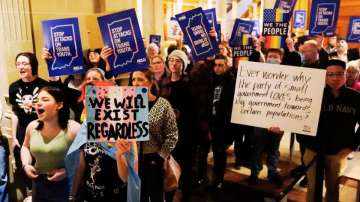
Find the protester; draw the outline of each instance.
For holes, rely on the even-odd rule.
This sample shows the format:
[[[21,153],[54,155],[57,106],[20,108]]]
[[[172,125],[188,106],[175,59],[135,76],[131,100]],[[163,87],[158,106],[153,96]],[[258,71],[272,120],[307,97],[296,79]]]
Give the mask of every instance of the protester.
[[[165,66],[165,63],[163,59],[160,55],[157,55],[150,58],[150,71],[154,74],[154,78],[158,85],[159,89],[159,96],[163,97],[167,99],[170,97],[171,89],[169,76],[168,78],[168,72]],[[156,89],[154,85],[151,90],[155,95],[156,93]]]
[[[360,91],[359,71],[359,68],[357,64],[356,63],[358,62],[349,62],[346,71],[346,86],[353,89],[357,91]]]
[[[140,160],[141,194],[141,202],[154,201],[164,201],[163,176],[163,172],[164,162],[169,156],[175,147],[178,137],[178,132],[175,114],[169,102],[163,98],[153,94],[149,90],[148,94],[149,106],[149,124],[150,140],[142,143],[140,147]],[[136,71],[131,73],[129,80],[132,86],[139,86],[151,88],[152,85],[154,85],[152,72],[148,70],[143,70],[141,71]]]
[[[38,116],[38,120],[33,121],[26,127],[26,134],[23,145],[21,149],[22,168],[23,168],[28,177],[32,179],[32,189],[33,187],[32,198],[33,201],[64,201],[68,200],[69,191],[65,168],[64,159],[66,153],[80,126],[76,121],[69,120],[69,109],[64,92],[60,89],[55,87],[45,87],[40,90],[36,107],[36,112]]]
[[[127,191],[126,187],[127,177],[127,162],[121,156],[130,149],[123,150],[117,150],[120,156],[116,155],[117,161],[114,160],[105,150],[110,149],[108,145],[104,143],[102,144],[94,142],[88,142],[80,146],[79,164],[77,168],[71,192],[71,198],[75,201],[127,201]],[[86,73],[84,86],[99,81],[104,81],[105,77],[105,72],[99,68],[91,68]],[[85,118],[86,114],[86,110],[84,107],[82,118],[83,125],[86,124]],[[121,143],[116,143],[128,148],[131,144],[127,142],[121,141]],[[85,93],[83,87],[82,102],[85,98],[84,95]],[[85,134],[81,133],[79,134],[83,135]],[[116,169],[119,172],[115,172]]]
[[[189,87],[191,96],[190,98],[194,112],[194,130],[193,128],[194,140],[196,141],[197,151],[197,164],[195,167],[197,168],[196,175],[196,182],[200,185],[208,183],[207,170],[207,159],[210,148],[209,121],[210,109],[211,109],[209,99],[211,97],[212,91],[211,87],[212,85],[212,70],[214,66],[214,60],[209,58],[204,61],[200,61],[196,63],[190,73],[190,78]]]
[[[303,56],[303,62],[302,66],[308,67],[311,68],[315,68],[324,69],[328,60],[328,56],[324,57],[321,58],[318,49],[318,45],[316,41],[314,40],[309,40],[305,42],[300,51],[302,52]]]
[[[347,62],[349,61],[348,58],[348,45],[345,39],[341,38],[339,38],[337,43],[336,46],[336,59],[339,59],[345,61],[343,62]]]
[[[339,201],[339,179],[341,167],[346,163],[346,156],[353,150],[355,150],[359,143],[358,130],[355,133],[356,124],[360,122],[359,116],[360,114],[360,93],[346,87],[345,86],[346,79],[345,74],[346,63],[340,60],[330,60],[326,68],[326,86],[324,91],[318,128],[316,136],[312,137],[308,136],[304,137],[304,144],[306,148],[304,156],[304,162],[311,167],[307,171],[308,182],[307,201],[315,201],[315,182],[317,170],[317,162],[323,162],[325,174],[325,186],[326,188],[325,201]],[[310,165],[316,155],[318,160]]]
[[[318,47],[318,43],[314,40],[308,40],[304,42],[304,45],[302,45],[300,50],[302,55],[303,55],[302,62],[302,66],[304,67],[320,69],[325,69],[325,68],[327,64],[328,58],[324,59],[326,58],[321,59],[319,55]],[[301,165],[291,171],[292,175],[295,177],[299,177],[305,174],[305,168],[304,159],[305,147],[302,140],[304,136],[299,134],[295,136],[297,137],[296,138],[299,143],[301,158]],[[307,178],[306,176],[300,181],[300,185],[304,187],[307,185]]]
[[[151,58],[157,55],[159,55],[160,51],[158,45],[157,45],[154,43],[150,43],[146,50],[146,51],[148,58]]]
[[[182,201],[189,201],[192,182],[192,169],[195,153],[195,141],[193,137],[193,127],[194,119],[192,115],[193,110],[191,104],[188,75],[183,74],[187,58],[184,52],[180,50],[174,50],[169,56],[169,66],[170,74],[168,79],[170,80],[170,94],[169,101],[175,112],[179,132],[177,144],[172,153],[173,157],[179,164],[182,170],[180,178],[179,187],[182,192]],[[172,193],[166,195],[166,201],[172,201]]]
[[[232,67],[233,66],[232,53],[231,49],[226,41],[221,41],[219,44],[219,51],[220,51],[219,53],[227,57],[228,65],[228,67]]]
[[[38,98],[40,89],[49,83],[38,76],[38,61],[34,53],[23,52],[16,55],[15,63],[20,76],[20,79],[9,85],[9,98],[13,113],[12,116],[12,148],[14,152],[14,156],[16,165],[14,177],[16,188],[19,188],[25,198],[28,191],[31,190],[31,182],[30,182],[21,168],[22,164],[20,156],[20,150],[24,140],[26,127],[29,123],[37,118],[34,106]]]
[[[281,186],[284,183],[277,169],[280,154],[279,149],[280,143],[283,133],[278,127],[270,127],[269,129],[259,128],[255,127],[253,137],[253,145],[251,169],[251,175],[249,179],[249,183],[254,184],[258,184],[258,175],[262,168],[261,158],[261,154],[265,151],[267,155],[267,159],[266,164],[267,164],[268,172],[267,179],[268,177],[269,182],[276,184],[277,186]],[[268,49],[266,53],[266,63],[275,64],[280,65],[282,61],[283,55],[283,51],[280,49]]]
[[[336,52],[337,46],[336,48],[337,42],[337,36],[335,35],[330,37],[329,36],[327,47],[325,49],[329,54],[333,52]]]
[[[215,62],[212,88],[211,105],[210,128],[212,140],[212,148],[214,156],[214,176],[213,187],[217,189],[221,189],[223,185],[223,180],[225,171],[227,155],[226,154],[226,150],[232,142],[231,131],[231,123],[230,123],[234,90],[235,86],[235,79],[231,72],[229,67],[227,67],[227,57],[222,55],[216,55]]]

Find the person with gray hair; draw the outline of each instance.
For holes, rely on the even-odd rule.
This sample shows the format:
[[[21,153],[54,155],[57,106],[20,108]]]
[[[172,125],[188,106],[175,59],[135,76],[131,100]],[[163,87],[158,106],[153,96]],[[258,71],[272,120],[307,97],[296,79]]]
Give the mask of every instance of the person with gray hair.
[[[359,78],[359,66],[358,61],[353,61],[348,63],[346,71],[346,86],[350,88],[357,90],[355,91],[360,91],[360,81],[358,80]]]
[[[158,46],[154,43],[150,43],[148,47],[147,46],[146,51],[148,58],[151,58],[159,54],[160,52],[160,50]]]

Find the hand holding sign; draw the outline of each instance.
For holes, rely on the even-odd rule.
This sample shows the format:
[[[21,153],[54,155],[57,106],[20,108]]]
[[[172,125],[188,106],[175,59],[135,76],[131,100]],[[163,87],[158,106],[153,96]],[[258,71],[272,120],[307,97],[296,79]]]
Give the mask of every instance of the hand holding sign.
[[[131,144],[129,141],[130,140],[121,139],[117,139],[115,143],[117,151],[116,150],[116,155],[122,155],[128,152],[129,150],[130,152]]]
[[[114,50],[111,48],[107,47],[103,47],[101,51],[100,56],[104,61],[108,61],[108,58],[112,55],[114,54]]]

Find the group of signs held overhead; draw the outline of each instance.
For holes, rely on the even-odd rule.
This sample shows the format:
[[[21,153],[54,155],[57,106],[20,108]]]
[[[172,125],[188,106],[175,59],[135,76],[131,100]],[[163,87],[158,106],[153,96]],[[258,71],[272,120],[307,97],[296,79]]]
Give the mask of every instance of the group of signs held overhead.
[[[267,123],[271,123],[293,132],[312,135],[316,132],[317,122],[320,111],[322,93],[324,71],[320,70],[316,73],[307,69],[297,69],[292,67],[290,71],[286,71],[287,67],[280,68],[266,63],[269,68],[264,72],[264,64],[259,65],[247,63],[242,63],[237,79],[232,120],[237,123],[241,123],[263,127],[269,127]],[[88,122],[93,122],[90,135],[95,139],[106,139],[111,136],[132,139],[144,140],[148,139],[148,123],[147,116],[148,110],[146,93],[143,88],[113,87],[93,87],[87,97],[88,117]],[[104,45],[113,49],[115,53],[108,58],[112,75],[148,68],[149,64],[136,14],[135,8],[123,11],[98,17],[98,22]],[[54,57],[47,61],[49,76],[55,76],[85,73],[78,18],[68,18],[66,19],[47,20],[42,22],[45,46]],[[204,10],[200,7],[176,15],[170,19],[168,36],[171,37],[183,32],[184,42],[190,47],[192,58],[196,61],[204,59],[219,52],[218,45],[220,41],[221,27],[217,20],[215,9]],[[262,34],[265,38],[266,48],[278,48],[285,47],[285,40],[288,36],[290,23],[295,28],[306,28],[306,10],[293,10],[297,0],[277,0],[273,9],[264,9]],[[340,0],[313,0],[312,5],[309,25],[309,35],[323,34],[328,37],[334,35],[339,11]],[[259,32],[258,21],[236,19],[229,43],[233,50],[233,57],[249,57],[254,48],[251,37]],[[360,17],[351,16],[350,21],[347,40],[351,42],[360,42]],[[133,104],[128,105],[123,111],[109,111],[109,107],[112,108],[127,99],[133,99]],[[267,84],[257,83],[266,74],[278,75],[280,71],[287,75],[286,79],[281,80],[274,77],[266,79]],[[110,100],[108,104],[96,98],[101,91],[105,91]],[[150,35],[150,41],[160,46],[161,35]],[[218,35],[217,39],[208,34],[213,27]],[[309,78],[305,82],[294,79],[299,77]],[[239,119],[239,116],[246,117],[245,115],[252,116],[248,119]],[[105,136],[99,137],[95,134],[100,131]],[[300,113],[295,114],[294,109],[302,109]],[[125,131],[132,131],[130,135],[124,135]],[[293,22],[289,23],[293,13]],[[256,76],[248,72],[257,72]],[[116,124],[116,122],[126,123],[128,124]],[[286,91],[286,95],[279,93]],[[108,119],[104,120],[105,113]],[[253,91],[247,94],[243,92]],[[263,101],[257,101],[257,97]],[[255,125],[253,119],[257,120]],[[108,123],[105,127],[104,121]]]

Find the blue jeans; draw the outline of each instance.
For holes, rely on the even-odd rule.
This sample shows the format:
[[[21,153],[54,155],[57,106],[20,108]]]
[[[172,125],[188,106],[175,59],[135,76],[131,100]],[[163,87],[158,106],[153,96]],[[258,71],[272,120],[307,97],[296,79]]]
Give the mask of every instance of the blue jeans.
[[[7,202],[8,200],[8,183],[7,172],[8,168],[7,161],[8,153],[6,149],[4,148],[7,148],[5,144],[7,143],[2,139],[4,138],[0,136],[0,202]]]
[[[261,154],[265,151],[267,155],[267,162],[266,162],[268,169],[268,176],[273,176],[278,174],[277,167],[279,159],[279,147],[282,136],[283,135],[274,134],[263,128],[254,128],[253,141],[253,156],[251,166],[251,175],[255,175],[257,176],[262,169]]]

